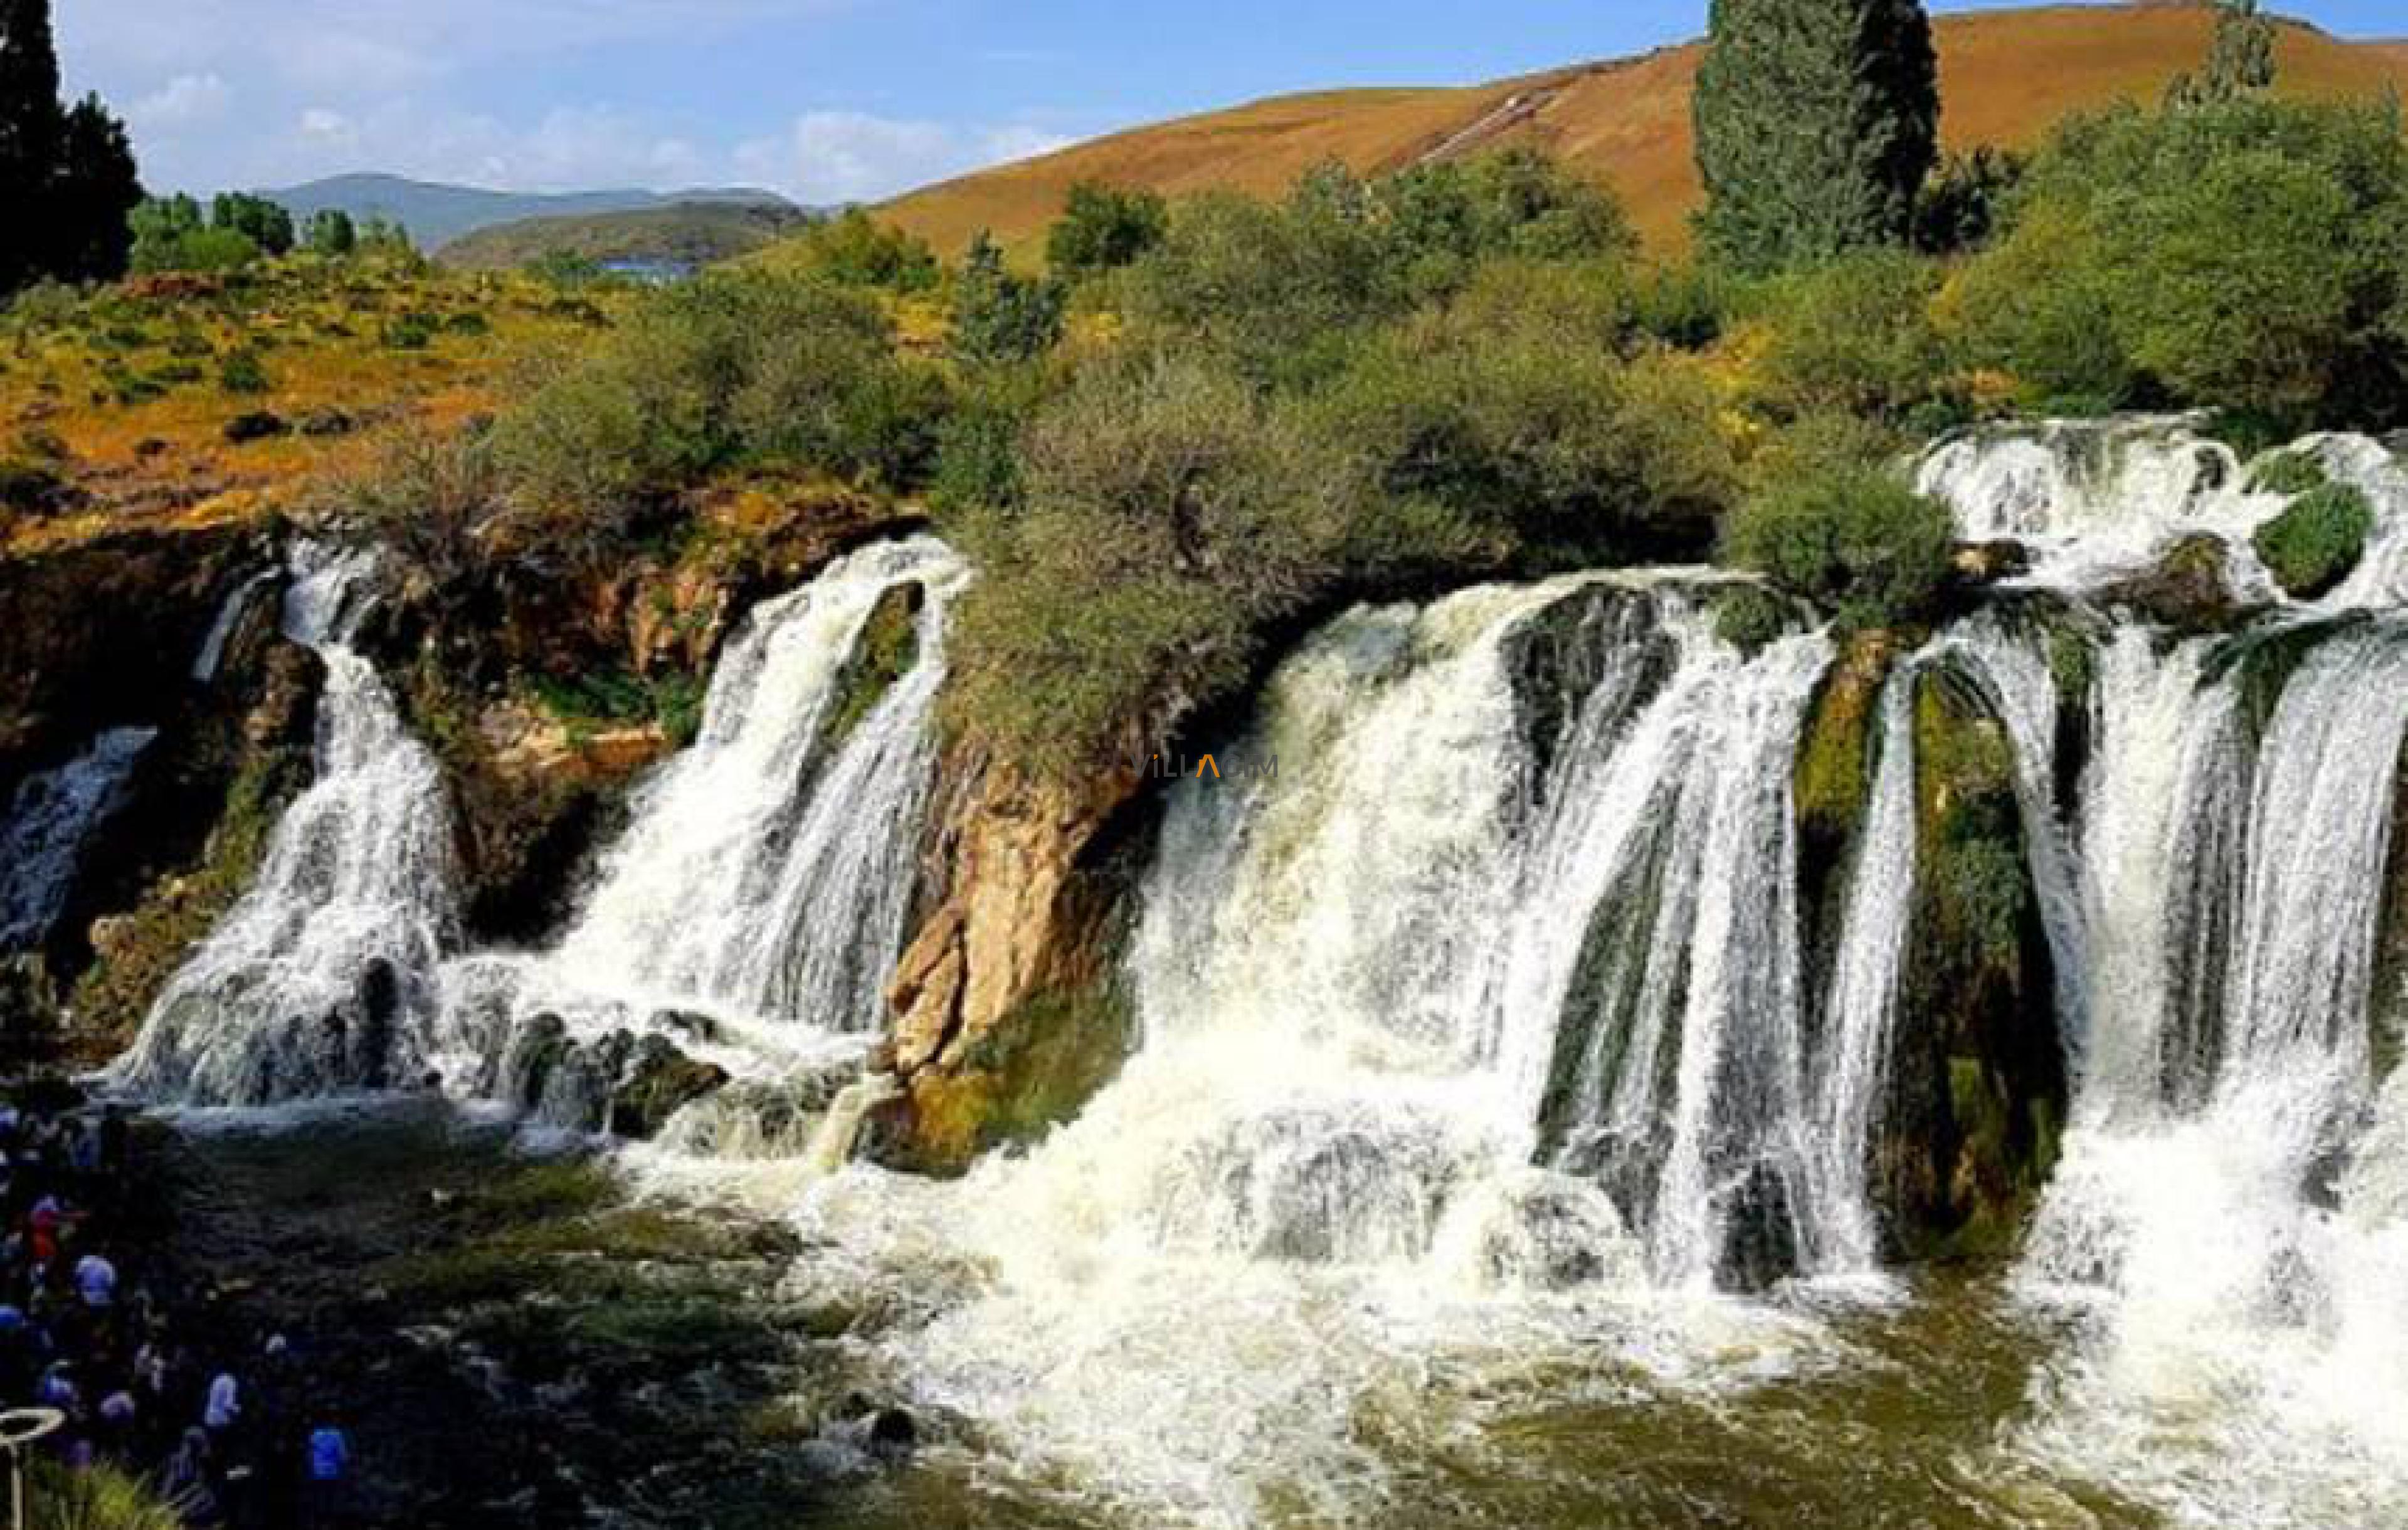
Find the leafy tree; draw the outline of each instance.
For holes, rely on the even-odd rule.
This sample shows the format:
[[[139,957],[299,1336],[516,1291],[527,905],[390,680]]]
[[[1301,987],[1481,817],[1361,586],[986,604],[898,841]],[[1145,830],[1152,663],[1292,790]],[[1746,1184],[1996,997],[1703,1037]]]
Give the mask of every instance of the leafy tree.
[[[1162,196],[1148,191],[1112,187],[1091,181],[1074,183],[1068,194],[1064,214],[1048,231],[1047,264],[1056,275],[1069,281],[1128,265],[1162,241],[1169,223],[1169,211]]]
[[[356,231],[356,245],[359,252],[388,257],[416,255],[416,247],[406,227],[397,222],[379,215],[371,215],[358,223]]]
[[[336,259],[347,258],[356,250],[359,241],[357,229],[349,213],[339,208],[324,208],[314,213],[308,222],[304,235],[304,246],[313,253]]]
[[[2258,11],[2257,0],[2221,0],[2209,55],[2201,72],[2177,74],[2167,92],[2168,106],[2184,108],[2225,103],[2270,90],[2276,77],[2274,21]]]
[[[1001,250],[983,231],[972,241],[954,292],[951,342],[954,354],[972,363],[1006,363],[1030,360],[1052,349],[1063,330],[1064,293],[1058,282],[1022,278],[1007,269]]]
[[[270,256],[288,253],[295,244],[295,230],[291,213],[280,205],[249,193],[221,193],[213,199],[210,221],[212,228],[241,234]]]
[[[1910,230],[1915,196],[1934,162],[1939,109],[1936,58],[1928,17],[1917,0],[1714,0],[1711,14],[1711,49],[1700,70],[1693,106],[1699,166],[1709,197],[1698,224],[1706,248],[1740,270],[1761,273],[1808,263],[1854,248],[1902,239]]]
[[[2402,293],[2401,231],[2408,228],[2408,154],[2397,106],[2288,103],[2258,96],[2160,111],[2115,110],[2069,123],[2035,162],[2013,233],[1973,265],[1956,302],[1977,362],[2006,365],[2028,381],[2084,374],[2122,383],[2107,403],[2166,401],[2247,409],[2291,421],[2386,424],[2401,417],[2408,356],[2393,325]]]

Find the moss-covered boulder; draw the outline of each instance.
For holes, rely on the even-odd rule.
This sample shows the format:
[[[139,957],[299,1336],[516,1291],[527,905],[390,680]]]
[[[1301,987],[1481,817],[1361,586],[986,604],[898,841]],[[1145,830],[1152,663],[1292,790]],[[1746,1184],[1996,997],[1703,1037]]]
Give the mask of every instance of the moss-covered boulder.
[[[2000,1251],[2010,1246],[2056,1162],[2067,1099],[2062,1047],[2054,1013],[2049,950],[2029,875],[2011,739],[1981,690],[1943,664],[1919,680],[1915,703],[1917,860],[1914,912],[1887,1101],[1874,1142],[1872,1188],[1891,1251],[1905,1258]]]
[[[609,1103],[609,1126],[613,1136],[635,1140],[651,1140],[680,1109],[725,1087],[730,1078],[724,1068],[685,1056],[666,1037],[648,1035],[636,1043]]]
[[[2232,594],[2229,578],[2230,549],[2222,537],[2201,532],[2181,537],[2163,551],[2149,569],[2106,586],[2095,597],[2103,607],[2128,608],[2149,620],[2180,630],[2195,632],[2224,630],[2238,621],[2243,609]]]
[[[2284,512],[2258,528],[2252,540],[2259,557],[2281,588],[2296,599],[2317,599],[2338,587],[2359,565],[2375,519],[2372,506],[2363,492],[2347,484],[2327,484],[2300,496]]]
[[[865,623],[862,634],[839,673],[823,736],[823,754],[831,754],[844,745],[893,687],[916,665],[919,652],[918,620],[927,599],[924,588],[916,582],[899,585],[882,595]]]

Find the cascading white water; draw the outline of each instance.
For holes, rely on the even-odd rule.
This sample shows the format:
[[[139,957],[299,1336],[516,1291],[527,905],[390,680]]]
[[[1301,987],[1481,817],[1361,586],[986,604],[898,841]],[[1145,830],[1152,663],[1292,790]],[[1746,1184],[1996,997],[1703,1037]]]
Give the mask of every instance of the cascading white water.
[[[962,560],[932,537],[873,544],[839,560],[804,589],[759,606],[729,646],[712,679],[698,739],[645,785],[571,927],[553,951],[532,959],[480,956],[454,964],[446,974],[452,1075],[465,1087],[494,1086],[494,1065],[517,1020],[556,1015],[582,1040],[685,1021],[680,1046],[745,1077],[833,1065],[867,1049],[883,1016],[883,986],[905,935],[934,760],[933,708],[945,676],[944,641],[949,605],[969,578]],[[890,594],[916,590],[911,664],[834,737],[871,620]]]
[[[295,550],[283,630],[324,661],[313,784],[290,806],[271,834],[258,879],[166,986],[133,1048],[108,1070],[112,1084],[145,1098],[191,1104],[250,1105],[412,1082],[425,1063],[436,964],[454,936],[453,878],[448,813],[437,763],[405,729],[389,691],[351,640],[372,598],[375,554],[308,544]]]
[[[1809,1151],[1815,1202],[1822,1209],[1823,1245],[1815,1251],[1816,1266],[1829,1273],[1870,1271],[1878,1262],[1878,1248],[1866,1176],[1897,1017],[1914,902],[1916,842],[1914,708],[1924,667],[1920,655],[1899,665],[1884,684],[1877,715],[1878,763],[1861,826],[1823,1009],[1823,1048],[1818,1065]]]
[[[1224,775],[1173,790],[1128,964],[1143,1045],[1087,1111],[1024,1158],[986,1161],[960,1186],[910,1186],[858,1167],[813,1194],[805,1216],[855,1257],[913,1263],[939,1242],[984,1266],[975,1293],[898,1340],[891,1359],[913,1394],[974,1415],[1016,1451],[1182,1519],[1249,1523],[1273,1494],[1353,1495],[1377,1466],[1345,1423],[1350,1412],[1412,1373],[1429,1346],[1477,1345],[1510,1329],[1528,1355],[1653,1346],[1653,1362],[1678,1365],[1660,1328],[1635,1341],[1616,1302],[1672,1303],[1724,1339],[1743,1329],[1773,1366],[1788,1319],[1716,1300],[1708,1288],[1742,1209],[1770,1223],[1813,1218],[1789,762],[1829,645],[1817,635],[1783,639],[1751,660],[1722,643],[1681,580],[1635,579],[1471,591],[1427,607],[1363,609],[1331,623],[1279,669],[1243,741],[1214,752]],[[1601,603],[1585,684],[1549,750],[1534,750],[1516,643],[1544,613],[1584,599]],[[1649,981],[1661,1059],[1653,1091],[1581,1071],[1591,1034],[1639,1005]],[[1673,949],[1586,971],[1582,951],[1614,948],[1613,910],[1643,899]],[[1648,1151],[1617,1174],[1568,1145],[1613,1109],[1631,1110]]]
[[[2406,1073],[2383,1087],[2373,1074],[2372,976],[2408,708],[2408,628],[2399,618],[2405,479],[2387,451],[2362,437],[2321,436],[2292,448],[2367,495],[2377,515],[2364,557],[2340,589],[2231,637],[2181,639],[2127,625],[2100,649],[2077,863],[2085,1036],[2063,1158],[2031,1232],[2019,1277],[2025,1291],[2080,1314],[2077,1343],[2042,1370],[2014,1447],[2115,1486],[2184,1523],[2344,1524],[2386,1523],[2408,1499],[2408,1238]],[[2212,529],[2236,550],[2236,593],[2276,602],[2246,551],[2248,533],[2287,501],[2237,490],[2229,462],[2186,484],[2181,472],[2127,471],[2103,493],[2071,487],[2107,449],[2067,429],[2044,442],[1973,436],[1934,452],[1923,477],[1954,498],[1964,528],[2040,534],[2040,581],[2076,594],[2131,570],[2176,535]],[[2161,444],[2139,460],[2207,462],[2198,443],[2147,422],[2130,429]],[[2027,761],[2042,731],[2037,720],[2014,732]]]
[[[30,777],[18,788],[0,824],[0,951],[35,947],[47,938],[64,911],[92,835],[122,805],[129,778],[158,732],[149,727],[122,727],[103,733],[83,754],[54,769]]]
[[[2078,593],[2143,570],[2176,539],[2206,532],[2226,543],[2231,593],[2246,603],[2283,603],[2286,599],[2257,556],[2252,535],[2290,505],[2293,495],[2258,486],[2257,472],[2266,459],[2243,465],[2229,447],[2200,434],[2205,422],[2195,417],[2141,417],[1980,428],[1941,442],[1916,466],[1917,488],[1948,503],[1967,541],[2007,539],[2022,542],[2035,556],[2032,573],[2023,583]],[[2363,558],[2343,585],[2309,605],[2327,611],[2384,608],[2408,602],[2408,471],[2381,443],[2358,435],[2313,435],[2283,450],[2314,462],[2331,481],[2364,493],[2375,518]]]

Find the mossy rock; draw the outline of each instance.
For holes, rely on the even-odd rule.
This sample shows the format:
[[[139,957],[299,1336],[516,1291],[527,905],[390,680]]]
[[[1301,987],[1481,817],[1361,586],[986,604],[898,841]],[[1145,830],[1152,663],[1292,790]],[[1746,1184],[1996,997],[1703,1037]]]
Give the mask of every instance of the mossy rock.
[[[1807,951],[1825,953],[1834,945],[1845,892],[1844,864],[1860,828],[1877,763],[1874,735],[1881,693],[1895,665],[1900,643],[1893,635],[1878,630],[1856,634],[1823,679],[1812,703],[1793,770],[1793,794],[1799,842],[1800,904],[1807,912]]]
[[[874,607],[837,681],[824,735],[825,752],[831,753],[842,748],[896,684],[913,668],[919,658],[919,616],[926,601],[925,588],[914,581],[887,591]]]
[[[1091,992],[1041,994],[1026,1001],[995,1027],[955,1065],[921,1074],[910,1080],[908,1132],[899,1137],[879,1130],[870,1143],[873,1155],[899,1166],[933,1173],[959,1173],[987,1151],[1033,1142],[1071,1117],[1117,1075],[1134,1042],[1133,1016],[1120,994],[1104,987]]]
[[[2321,461],[2311,453],[2286,449],[2262,458],[2252,468],[2245,487],[2252,493],[2302,494],[2324,487],[2329,482],[2329,474]]]
[[[2149,569],[2104,587],[2096,597],[2102,606],[2129,608],[2153,622],[2189,632],[2224,630],[2237,621],[2242,609],[2231,594],[2229,577],[2229,549],[2221,536],[2201,533],[2183,536],[2165,551]]]
[[[2283,513],[2258,528],[2252,540],[2259,557],[2280,586],[2297,600],[2315,600],[2336,589],[2358,566],[2374,522],[2374,511],[2365,493],[2352,485],[2329,484],[2298,497]]]
[[[2024,840],[2013,742],[1978,685],[1942,664],[1918,682],[1915,702],[1917,858],[1914,901],[1888,1097],[1874,1148],[1874,1194],[1891,1251],[1907,1259],[2000,1254],[2013,1245],[2056,1162],[2068,1090],[2053,1005],[2053,968]]]

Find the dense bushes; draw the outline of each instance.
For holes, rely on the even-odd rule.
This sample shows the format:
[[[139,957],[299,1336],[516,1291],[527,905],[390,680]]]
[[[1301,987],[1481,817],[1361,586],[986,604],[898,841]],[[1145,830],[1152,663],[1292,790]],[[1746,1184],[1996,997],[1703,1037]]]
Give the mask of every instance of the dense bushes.
[[[2247,98],[2158,111],[2117,110],[2071,122],[2031,166],[2010,235],[1971,268],[1954,300],[1974,364],[2011,371],[2040,397],[2083,397],[2108,406],[2158,401],[2255,409],[2294,422],[2386,423],[2401,418],[2408,336],[2398,322],[2408,274],[2408,154],[2396,105],[2312,105]]]
[[[661,293],[597,350],[555,365],[494,428],[494,452],[514,492],[549,509],[597,508],[688,484],[715,470],[743,463],[807,467],[893,490],[916,485],[933,461],[945,406],[945,381],[925,364],[896,354],[890,319],[874,300],[824,283],[744,274],[716,277]]]
[[[1727,523],[1723,551],[1731,564],[1763,574],[1774,584],[1836,611],[1846,627],[1879,626],[1928,615],[1949,577],[1955,535],[1949,512],[1940,502],[1915,493],[1848,438],[1845,428],[1819,424],[1786,445]]]

